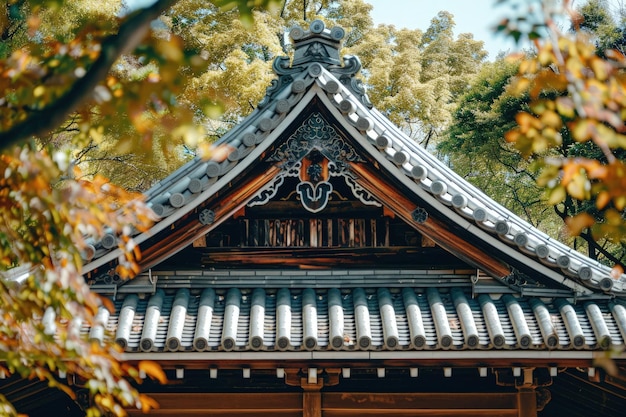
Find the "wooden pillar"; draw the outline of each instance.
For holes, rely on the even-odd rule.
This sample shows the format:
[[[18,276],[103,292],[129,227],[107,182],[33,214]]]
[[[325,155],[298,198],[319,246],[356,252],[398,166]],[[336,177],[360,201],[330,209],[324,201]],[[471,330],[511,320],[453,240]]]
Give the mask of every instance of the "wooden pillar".
[[[537,417],[537,399],[536,392],[534,388],[518,388],[518,417]]]
[[[322,417],[322,406],[321,389],[325,382],[320,378],[313,381],[306,378],[301,378],[301,386],[304,392],[302,397],[303,401],[302,407],[303,413],[303,417]]]
[[[534,368],[523,368],[522,384],[517,385],[518,393],[518,417],[537,417],[537,395],[535,390],[536,386],[533,376]]]
[[[303,417],[321,417],[322,415],[321,397],[321,393],[318,389],[318,391],[305,391],[303,394]]]

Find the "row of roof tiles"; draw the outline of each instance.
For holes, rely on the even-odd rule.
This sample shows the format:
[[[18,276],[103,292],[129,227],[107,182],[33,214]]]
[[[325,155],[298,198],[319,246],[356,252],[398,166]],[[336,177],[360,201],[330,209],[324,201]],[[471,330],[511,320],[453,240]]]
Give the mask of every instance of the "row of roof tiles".
[[[82,329],[97,341],[112,336],[127,352],[180,351],[246,351],[393,350],[454,350],[525,349],[535,350],[570,349],[596,350],[623,345],[626,338],[626,307],[618,302],[591,302],[572,304],[563,299],[543,300],[505,295],[497,299],[484,294],[474,298],[458,287],[445,292],[435,288],[319,289],[292,290],[285,288],[273,290],[257,288],[250,290],[236,288],[193,290],[182,288],[175,292],[156,291],[153,295],[141,298],[135,293],[115,301],[116,313],[112,314],[105,309],[99,311],[94,327]]]

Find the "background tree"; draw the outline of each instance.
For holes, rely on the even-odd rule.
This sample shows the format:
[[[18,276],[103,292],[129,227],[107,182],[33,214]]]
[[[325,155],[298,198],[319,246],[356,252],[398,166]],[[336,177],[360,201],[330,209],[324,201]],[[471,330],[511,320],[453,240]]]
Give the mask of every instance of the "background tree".
[[[87,415],[125,415],[124,407],[136,407],[148,410],[156,405],[152,400],[138,393],[130,383],[138,380],[140,370],[162,381],[165,374],[151,362],[142,362],[135,368],[121,362],[121,353],[110,337],[102,345],[90,341],[80,332],[81,324],[97,325],[98,311],[112,307],[90,291],[81,274],[82,264],[93,256],[93,243],[107,233],[115,233],[122,253],[116,273],[123,277],[131,277],[138,272],[137,259],[141,256],[132,238],[133,228],[142,231],[150,225],[153,215],[138,196],[115,186],[99,175],[87,180],[73,162],[73,154],[57,144],[101,143],[106,131],[117,123],[124,123],[134,132],[117,144],[128,151],[151,142],[155,127],[170,128],[173,135],[181,137],[191,144],[198,135],[191,110],[178,105],[175,99],[182,86],[176,76],[180,67],[191,72],[203,63],[195,51],[185,49],[177,36],[151,36],[150,23],[176,1],[162,0],[121,19],[100,15],[111,3],[101,4],[101,8],[85,7],[93,4],[50,0],[17,0],[3,3],[0,13],[0,33],[4,41],[0,53],[0,211],[3,221],[0,225],[0,313],[0,370],[3,374],[43,380],[73,396],[74,392],[60,379],[59,374],[73,374],[92,395]],[[116,65],[121,55],[134,53],[129,58],[145,76],[122,77]],[[13,407],[0,395],[0,415],[15,415]],[[246,1],[230,2],[240,8],[244,17],[251,13]]]
[[[519,74],[512,87],[514,92],[530,94],[529,109],[516,114],[517,126],[505,135],[525,157],[533,154],[541,171],[537,184],[547,189],[549,204],[566,204],[570,201],[586,209],[565,219],[571,234],[589,233],[596,240],[604,238],[617,244],[623,244],[626,228],[623,215],[626,204],[626,168],[623,157],[626,141],[624,120],[626,84],[623,74],[626,59],[619,50],[606,50],[600,56],[591,38],[585,32],[563,33],[558,29],[557,17],[564,11],[578,19],[579,14],[572,10],[570,2],[564,1],[562,9],[546,3],[532,5],[534,14],[524,10],[523,14],[504,21],[500,27],[503,31],[527,37],[533,41],[537,52],[521,61]],[[553,150],[564,147],[566,152],[560,155]],[[624,270],[618,266],[616,273]]]
[[[368,31],[364,34],[362,41],[349,48],[349,53],[359,56],[367,70],[363,76],[369,89],[368,93],[374,105],[382,111],[395,123],[403,128],[407,134],[426,147],[435,142],[450,123],[455,100],[467,89],[473,77],[478,71],[487,54],[484,50],[482,42],[474,40],[471,34],[461,34],[454,40],[454,18],[449,12],[440,12],[432,21],[427,31],[403,29],[383,25]]]
[[[520,112],[529,112],[529,92],[519,91],[515,95],[509,88],[517,75],[517,68],[525,56],[521,55],[487,64],[469,92],[460,100],[446,139],[442,143],[439,149],[456,171],[461,173],[504,205],[553,236],[569,243],[575,248],[586,252],[591,257],[612,264],[623,262],[625,254],[624,244],[593,235],[589,229],[581,230],[579,235],[571,237],[562,232],[566,219],[585,212],[598,217],[594,204],[567,196],[556,204],[549,204],[542,187],[537,182],[539,172],[533,161],[522,158],[504,138],[504,133],[516,126],[515,116]],[[591,42],[606,44],[615,41],[614,30],[597,30],[608,25],[616,29],[609,3],[593,0],[580,6],[574,20],[579,27],[585,27],[584,31]],[[543,157],[566,158],[586,157],[591,158],[603,158],[597,147],[576,142],[567,129],[560,132],[561,143],[544,152]],[[556,91],[547,89],[541,94],[545,97],[556,96]],[[521,26],[511,25],[509,29],[512,33]],[[535,56],[535,52],[527,51],[528,58]],[[535,20],[535,30],[539,36],[539,26]],[[532,26],[528,26],[529,32],[532,38]],[[516,37],[522,34],[514,32]]]

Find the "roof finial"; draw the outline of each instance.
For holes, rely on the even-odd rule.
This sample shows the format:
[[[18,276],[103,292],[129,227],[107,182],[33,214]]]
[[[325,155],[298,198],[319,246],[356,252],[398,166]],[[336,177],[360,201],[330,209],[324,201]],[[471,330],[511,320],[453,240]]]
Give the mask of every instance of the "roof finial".
[[[342,64],[339,55],[339,50],[341,47],[341,41],[345,35],[345,30],[337,26],[329,30],[325,26],[324,22],[320,20],[315,20],[311,23],[308,31],[303,30],[300,26],[296,26],[290,30],[290,36],[294,43],[295,52],[292,66],[296,66],[310,62],[320,62],[339,66]]]

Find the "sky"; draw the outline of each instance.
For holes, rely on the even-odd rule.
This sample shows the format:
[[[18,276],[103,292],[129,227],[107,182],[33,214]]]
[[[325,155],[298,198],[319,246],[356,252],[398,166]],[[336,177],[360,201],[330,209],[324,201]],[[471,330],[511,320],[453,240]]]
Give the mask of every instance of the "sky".
[[[392,24],[398,28],[419,29],[425,31],[429,26],[432,19],[441,11],[447,11],[453,14],[456,25],[455,30],[455,35],[462,33],[472,33],[475,39],[485,42],[484,48],[489,52],[488,60],[494,60],[500,51],[514,52],[516,48],[514,42],[500,34],[495,34],[493,28],[508,12],[506,6],[494,6],[495,0],[365,0],[374,7],[371,13],[375,24]]]
[[[505,16],[507,11],[506,6],[493,6],[496,0],[365,0],[373,6],[372,15],[375,24],[392,24],[398,28],[420,29],[424,31],[428,28],[432,19],[441,11],[447,11],[453,14],[456,25],[454,34],[467,33],[472,33],[477,40],[482,40],[485,44],[485,48],[489,53],[488,60],[494,60],[500,51],[514,52],[516,50],[513,41],[502,36],[494,34],[493,27]],[[151,3],[155,0],[127,0],[127,2],[135,7]]]

